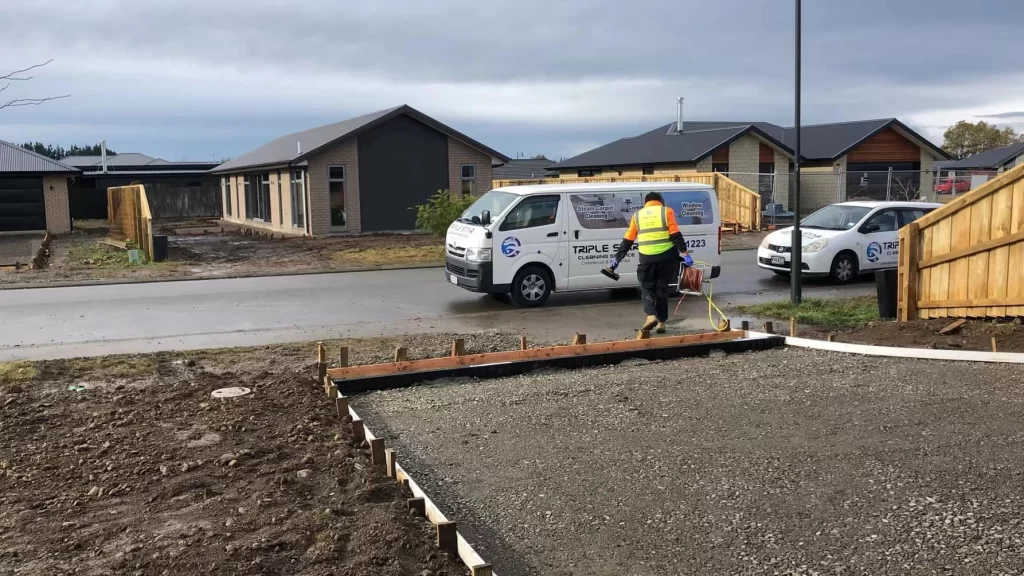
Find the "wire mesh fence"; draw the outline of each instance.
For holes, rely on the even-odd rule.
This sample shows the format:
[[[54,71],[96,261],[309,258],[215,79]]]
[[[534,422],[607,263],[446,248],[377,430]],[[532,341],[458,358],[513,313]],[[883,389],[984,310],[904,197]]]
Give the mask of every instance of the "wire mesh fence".
[[[144,186],[140,185],[107,188],[109,232],[110,236],[127,244],[131,242],[144,252],[148,260],[153,261],[153,236],[152,217]]]

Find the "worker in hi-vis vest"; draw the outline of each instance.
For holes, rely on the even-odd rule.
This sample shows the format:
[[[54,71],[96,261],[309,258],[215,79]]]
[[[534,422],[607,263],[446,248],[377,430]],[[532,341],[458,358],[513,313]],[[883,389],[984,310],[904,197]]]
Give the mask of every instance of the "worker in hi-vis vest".
[[[647,317],[642,330],[648,331],[656,328],[657,333],[664,333],[668,314],[668,299],[669,285],[678,280],[680,260],[687,266],[693,266],[693,260],[687,253],[687,245],[678,227],[674,211],[664,205],[662,195],[657,192],[649,192],[644,199],[644,207],[634,213],[627,231],[609,267],[614,270],[630,251],[634,243],[638,243],[639,261],[637,275],[641,285],[644,308]]]

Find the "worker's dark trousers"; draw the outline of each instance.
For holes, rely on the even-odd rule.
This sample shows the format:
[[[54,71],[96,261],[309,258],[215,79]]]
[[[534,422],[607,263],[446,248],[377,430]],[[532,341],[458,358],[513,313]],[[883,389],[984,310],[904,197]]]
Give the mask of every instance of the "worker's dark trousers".
[[[676,260],[643,264],[639,264],[637,274],[641,286],[644,311],[647,315],[655,315],[658,321],[663,322],[668,321],[668,303],[669,285],[676,282],[678,278],[679,264]]]

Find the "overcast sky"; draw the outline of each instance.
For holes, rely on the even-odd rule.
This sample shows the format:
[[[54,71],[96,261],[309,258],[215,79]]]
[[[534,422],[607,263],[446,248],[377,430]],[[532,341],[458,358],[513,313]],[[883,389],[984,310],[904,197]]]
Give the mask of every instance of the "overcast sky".
[[[686,118],[793,123],[793,0],[519,0],[515,2],[455,0],[120,0],[0,0],[0,74],[54,58],[32,81],[13,83],[0,100],[68,94],[72,97],[37,106],[0,110],[0,139],[72,145],[105,140],[117,151],[137,151],[170,159],[219,159],[238,155],[279,135],[406,103],[513,157],[518,153],[564,157],[674,120],[676,95],[686,96]],[[1019,0],[863,0],[857,2],[804,0],[803,122],[818,123],[896,116],[940,144],[942,131],[958,119],[984,119],[1024,130],[1024,60],[1021,56],[1024,3]]]

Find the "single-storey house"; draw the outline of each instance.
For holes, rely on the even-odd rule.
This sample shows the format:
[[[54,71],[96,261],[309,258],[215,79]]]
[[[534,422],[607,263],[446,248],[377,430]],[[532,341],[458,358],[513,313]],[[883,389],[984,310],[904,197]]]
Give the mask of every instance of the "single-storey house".
[[[765,122],[739,122],[685,121],[680,131],[676,121],[634,137],[623,138],[550,166],[564,178],[652,175],[686,172],[724,172],[741,184],[762,194],[763,204],[767,201],[766,194],[773,194],[774,201],[788,208],[796,130]],[[879,186],[884,199],[888,169],[913,174],[920,191],[931,191],[931,171],[935,161],[949,158],[945,152],[895,118],[804,126],[801,130],[801,209],[812,209],[827,205],[846,193],[872,196],[878,194]]]
[[[5,141],[0,141],[0,233],[49,231],[55,235],[70,232],[72,228],[68,191],[68,179],[81,173],[77,169]]]
[[[219,179],[209,172],[220,163],[216,162],[189,161],[173,162],[139,153],[122,153],[103,156],[70,156],[60,159],[61,163],[74,167],[82,171],[81,177],[75,179],[70,189],[72,219],[107,219],[107,188],[139,183],[145,186],[154,218],[211,217],[221,217],[221,189]]]
[[[1006,146],[994,148],[981,152],[959,160],[940,162],[938,166],[942,171],[950,171],[965,172],[978,171],[999,173],[1024,163],[1024,141]]]
[[[282,137],[216,167],[213,172],[221,177],[225,221],[251,228],[287,234],[314,236],[415,230],[415,206],[423,204],[440,189],[458,196],[478,196],[491,188],[493,166],[507,162],[510,158],[405,105]]]
[[[550,159],[544,158],[531,158],[529,159],[513,159],[501,166],[494,167],[493,172],[493,176],[495,181],[508,180],[528,180],[550,178],[558,178],[559,172],[548,168],[553,163]]]

